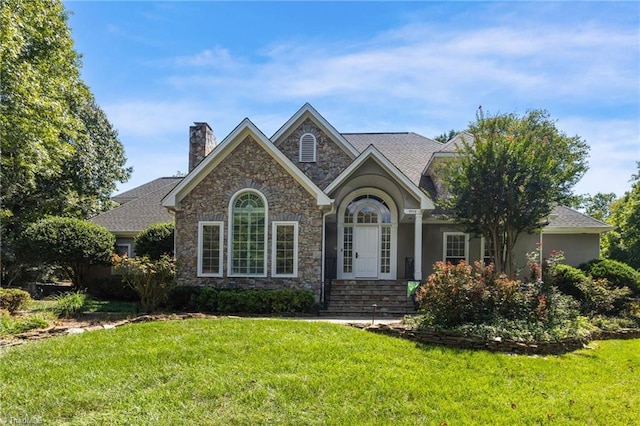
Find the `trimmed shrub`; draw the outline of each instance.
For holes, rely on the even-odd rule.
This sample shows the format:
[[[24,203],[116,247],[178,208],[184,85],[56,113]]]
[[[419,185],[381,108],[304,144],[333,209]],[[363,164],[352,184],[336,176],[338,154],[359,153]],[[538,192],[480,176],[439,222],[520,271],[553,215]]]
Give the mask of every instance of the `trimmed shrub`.
[[[105,228],[94,223],[77,219],[64,217],[49,217],[29,225],[22,235],[20,252],[25,262],[50,264],[62,267],[75,286],[79,288],[83,285],[85,276],[90,265],[101,264],[108,264],[115,244],[115,236]]]
[[[636,295],[640,295],[640,273],[631,267],[624,263],[608,259],[595,259],[579,266],[580,269],[586,272],[586,274],[595,278],[605,278],[612,286],[619,287],[629,287]]]
[[[9,314],[13,314],[17,311],[26,308],[29,303],[32,300],[28,292],[19,289],[5,288],[0,288],[0,310],[5,310],[9,312]]]
[[[564,264],[559,264],[554,267],[553,274],[553,284],[557,286],[560,291],[564,294],[572,296],[579,300],[582,296],[582,291],[580,288],[580,284],[586,281],[587,277],[583,271],[577,268]]]
[[[264,314],[285,313],[305,313],[312,312],[315,302],[313,293],[306,290],[290,290],[286,289],[278,290],[256,289],[218,289],[211,287],[178,286],[173,289],[167,304],[170,308],[178,310],[195,310],[207,312],[228,313]]]
[[[85,293],[77,292],[69,292],[55,297],[56,305],[52,308],[55,315],[61,318],[71,318],[76,317],[85,312],[86,306],[87,296]]]
[[[218,312],[218,295],[221,290],[211,287],[200,287],[200,291],[197,297],[197,304],[198,310],[202,311],[211,312]]]
[[[154,224],[137,234],[134,241],[136,254],[138,257],[146,256],[154,260],[159,260],[164,254],[173,258],[174,244],[174,231],[175,227],[173,223],[160,223]]]
[[[170,290],[166,305],[170,310],[179,310],[191,312],[200,310],[199,305],[199,297],[202,293],[203,287],[189,286],[175,286]]]

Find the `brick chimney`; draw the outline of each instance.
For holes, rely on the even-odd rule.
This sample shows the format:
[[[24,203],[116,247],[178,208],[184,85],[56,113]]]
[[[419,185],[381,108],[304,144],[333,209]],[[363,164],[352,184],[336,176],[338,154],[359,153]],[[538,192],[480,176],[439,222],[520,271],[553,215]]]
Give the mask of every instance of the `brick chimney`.
[[[216,145],[216,138],[211,127],[205,122],[194,122],[194,126],[190,126],[189,131],[189,173],[213,150]]]

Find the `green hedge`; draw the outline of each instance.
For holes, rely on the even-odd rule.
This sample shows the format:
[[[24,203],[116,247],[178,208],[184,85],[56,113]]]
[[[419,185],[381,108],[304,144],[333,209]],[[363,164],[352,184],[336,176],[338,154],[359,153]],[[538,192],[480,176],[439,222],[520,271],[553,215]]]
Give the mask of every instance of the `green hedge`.
[[[173,256],[174,244],[174,223],[157,223],[150,226],[136,235],[135,240],[135,247],[136,255],[141,257],[146,256],[154,260],[158,260],[164,255]]]
[[[635,295],[640,295],[640,273],[628,265],[618,261],[607,259],[594,259],[578,267],[587,274],[595,279],[600,278],[605,278],[613,287],[629,287]]]
[[[173,289],[169,297],[168,307],[174,310],[195,311],[222,313],[238,313],[261,314],[286,313],[308,313],[313,311],[315,300],[313,293],[306,290],[277,290],[255,289],[218,289],[210,287],[178,286]]]
[[[580,284],[587,281],[587,276],[582,270],[565,264],[559,264],[554,267],[553,272],[553,282],[563,294],[566,294],[574,297],[578,299],[583,296],[582,290],[580,288]]]

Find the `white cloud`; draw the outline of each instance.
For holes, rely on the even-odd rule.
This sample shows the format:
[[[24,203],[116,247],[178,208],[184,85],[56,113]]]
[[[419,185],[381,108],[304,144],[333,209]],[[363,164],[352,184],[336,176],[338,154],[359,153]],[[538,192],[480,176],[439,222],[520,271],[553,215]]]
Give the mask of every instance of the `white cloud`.
[[[232,58],[228,50],[218,46],[208,49],[206,49],[190,56],[182,56],[174,59],[174,64],[179,66],[202,67],[207,67],[230,68],[238,65],[235,58]]]
[[[234,57],[232,53],[221,47],[203,51],[194,56],[177,58],[176,62],[195,67],[219,65],[230,68],[214,73],[182,73],[168,77],[166,81],[177,88],[209,88],[219,96],[231,96],[271,102],[333,97],[345,100],[381,98],[390,103],[409,98],[449,109],[470,96],[479,99],[505,98],[508,105],[526,98],[537,107],[559,99],[563,102],[595,101],[606,104],[637,100],[638,88],[637,38],[633,31],[587,26],[577,31],[569,27],[538,26],[534,29],[518,29],[498,27],[477,30],[453,29],[438,32],[429,26],[423,29],[413,23],[410,30],[401,29],[375,38],[372,42],[359,44],[346,42],[342,45],[286,42],[266,48],[261,52],[267,60],[252,63]],[[413,34],[411,38],[400,37],[404,32]]]
[[[220,139],[247,115],[269,135],[285,122],[303,102],[310,101],[341,131],[417,131],[431,137],[453,128],[460,129],[473,119],[477,105],[482,104],[491,112],[523,111],[529,108],[547,108],[567,133],[581,135],[591,146],[590,170],[577,188],[577,192],[624,192],[639,156],[640,134],[636,117],[629,119],[629,110],[620,113],[617,105],[637,105],[640,94],[638,86],[639,62],[637,29],[585,22],[581,27],[531,21],[530,25],[449,26],[415,23],[380,33],[366,41],[343,40],[339,43],[288,40],[275,44],[265,40],[265,45],[255,53],[259,58],[240,57],[224,46],[217,46],[168,60],[170,75],[166,76],[167,92],[178,90],[184,102],[127,102],[105,107],[116,127],[136,135],[147,136],[185,130],[193,121],[210,119]]]

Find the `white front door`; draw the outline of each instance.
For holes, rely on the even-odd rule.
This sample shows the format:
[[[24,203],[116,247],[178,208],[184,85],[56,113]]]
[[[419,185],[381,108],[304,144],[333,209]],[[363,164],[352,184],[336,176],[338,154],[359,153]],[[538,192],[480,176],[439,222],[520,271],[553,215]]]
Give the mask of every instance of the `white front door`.
[[[379,252],[378,248],[379,240],[379,226],[355,226],[355,253],[354,257],[355,269],[355,274],[356,278],[377,278],[378,274],[378,270]]]

